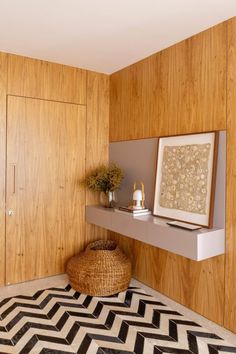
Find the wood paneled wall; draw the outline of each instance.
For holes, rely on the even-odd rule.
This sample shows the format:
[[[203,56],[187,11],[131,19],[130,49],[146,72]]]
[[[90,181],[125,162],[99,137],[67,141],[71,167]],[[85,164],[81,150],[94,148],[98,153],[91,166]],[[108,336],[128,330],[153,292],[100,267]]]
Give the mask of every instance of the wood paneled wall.
[[[110,141],[114,141],[143,138],[156,136],[171,135],[190,132],[196,132],[226,129],[226,32],[227,26],[225,22],[219,25],[192,37],[111,75],[111,81],[110,96],[111,100],[110,111]]]
[[[5,167],[6,145],[6,103],[8,95],[25,97],[60,102],[71,103],[84,106],[86,111],[86,146],[87,150],[85,163],[87,170],[98,165],[102,162],[106,163],[108,159],[108,147],[109,133],[108,129],[109,119],[109,76],[63,65],[43,61],[10,54],[0,53],[0,286],[5,283]],[[80,240],[80,245],[84,246],[91,240],[103,237],[106,237],[106,232],[96,227],[85,227],[84,212],[80,221],[83,225],[85,231],[83,240]],[[95,203],[98,197],[89,193],[85,198],[85,203]]]
[[[6,104],[7,82],[7,54],[3,53],[0,53],[0,286],[4,284],[5,278],[5,174],[6,152]]]
[[[86,79],[87,71],[85,70],[35,59],[25,57],[16,55],[8,55],[8,94],[13,95],[51,100],[79,104],[86,104]]]
[[[108,161],[109,141],[109,78],[107,75],[99,74],[95,72],[88,72],[87,79],[87,132],[86,155],[87,156],[86,163],[86,173],[88,173],[97,166],[104,164]],[[107,231],[90,224],[86,224],[86,244],[100,238],[106,238],[107,234]],[[97,204],[99,196],[90,191],[87,191],[86,196],[86,205],[93,204]]]
[[[8,95],[7,103],[7,157],[6,210],[14,210],[14,215],[10,216],[6,212],[6,283],[10,284],[53,275],[64,272],[67,260],[84,248],[85,240],[85,189],[77,183],[85,176],[86,107],[82,105]]]
[[[137,63],[111,75],[110,86],[110,141],[115,141],[198,132],[227,129],[228,140],[227,215],[227,254],[200,262],[195,262],[168,252],[116,234],[111,234],[129,255],[133,261],[134,276],[141,281],[212,320],[236,332],[236,273],[235,269],[236,255],[236,218],[232,211],[235,207],[236,193],[236,165],[235,161],[236,151],[236,73],[236,18],[218,25],[151,56]]]
[[[228,57],[227,80],[227,177],[226,210],[226,252],[225,275],[225,307],[224,326],[235,332],[236,332],[236,211],[235,213],[236,207],[236,18],[234,18],[228,22]]]

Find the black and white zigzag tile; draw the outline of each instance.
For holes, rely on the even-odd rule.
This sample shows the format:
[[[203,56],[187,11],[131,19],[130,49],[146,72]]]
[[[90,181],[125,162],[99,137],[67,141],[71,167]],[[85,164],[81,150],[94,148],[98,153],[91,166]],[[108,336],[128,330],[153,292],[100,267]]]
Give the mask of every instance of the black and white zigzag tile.
[[[33,353],[50,354],[54,353],[63,354],[75,353],[82,354],[157,354],[161,353],[198,354],[236,353],[236,348],[213,333],[209,333],[206,329],[182,315],[146,293],[142,288],[131,287],[126,291],[110,297],[93,297],[75,292],[69,285],[64,288],[52,288],[38,291],[32,296],[17,296],[5,299],[0,302],[0,353],[22,354]]]

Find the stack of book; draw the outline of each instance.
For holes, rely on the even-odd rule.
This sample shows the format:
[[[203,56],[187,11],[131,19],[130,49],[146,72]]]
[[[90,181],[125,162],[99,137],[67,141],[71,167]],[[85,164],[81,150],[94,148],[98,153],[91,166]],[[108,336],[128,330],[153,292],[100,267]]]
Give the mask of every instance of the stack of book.
[[[143,209],[135,209],[131,206],[125,207],[126,206],[122,206],[113,210],[115,210],[115,212],[123,213],[124,214],[134,216],[132,217],[139,216],[150,215],[151,213],[152,212],[148,209],[147,208]]]

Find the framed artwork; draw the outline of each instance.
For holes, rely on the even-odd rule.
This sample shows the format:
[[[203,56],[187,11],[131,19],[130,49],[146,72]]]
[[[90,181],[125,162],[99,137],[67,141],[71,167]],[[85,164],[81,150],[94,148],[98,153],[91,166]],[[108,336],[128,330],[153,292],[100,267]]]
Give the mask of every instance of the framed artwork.
[[[156,176],[153,215],[198,225],[205,227],[212,227],[216,169],[218,142],[218,132],[211,132],[209,133],[193,134],[160,138],[159,137]]]

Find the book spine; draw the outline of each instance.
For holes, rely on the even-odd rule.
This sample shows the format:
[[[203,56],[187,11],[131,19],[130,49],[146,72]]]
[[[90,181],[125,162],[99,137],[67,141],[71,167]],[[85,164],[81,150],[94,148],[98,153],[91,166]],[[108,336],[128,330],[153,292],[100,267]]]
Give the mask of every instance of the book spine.
[[[130,213],[133,213],[133,210],[122,207],[119,207],[119,210],[122,211]]]
[[[146,212],[142,213],[135,213],[135,214],[131,212],[128,212],[123,210],[115,209],[115,212],[121,213],[121,214],[133,216],[133,217],[140,216],[150,215],[151,213],[151,211]]]
[[[133,214],[134,218],[136,216],[142,216],[149,215],[152,213],[150,212],[146,212],[144,213],[139,213]]]
[[[123,211],[134,214],[140,214],[150,211],[147,209],[134,210],[127,208],[123,207],[119,207],[119,210],[122,211]]]

